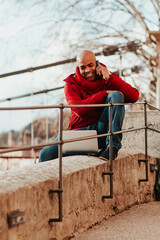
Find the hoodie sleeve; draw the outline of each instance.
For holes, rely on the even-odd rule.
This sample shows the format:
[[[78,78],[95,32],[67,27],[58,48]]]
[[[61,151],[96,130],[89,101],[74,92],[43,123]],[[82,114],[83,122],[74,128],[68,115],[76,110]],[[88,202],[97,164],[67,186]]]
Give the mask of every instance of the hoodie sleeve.
[[[66,83],[64,90],[65,92],[66,100],[68,104],[68,105],[72,105],[81,104],[79,105],[86,104],[99,104],[104,103],[106,98],[108,94],[107,94],[106,90],[101,91],[97,93],[87,97],[86,99],[82,99],[80,92],[77,86],[71,83]],[[75,114],[79,116],[83,116],[93,111],[95,111],[96,107],[90,107],[92,108],[86,107],[88,108],[82,107],[84,108],[72,108],[72,110]]]
[[[118,76],[116,74],[112,73],[108,81],[106,86],[107,88],[107,90],[116,90],[122,92],[124,96],[126,104],[127,103],[133,103],[137,101],[139,97],[139,93],[137,89],[133,87],[129,84],[127,83]]]

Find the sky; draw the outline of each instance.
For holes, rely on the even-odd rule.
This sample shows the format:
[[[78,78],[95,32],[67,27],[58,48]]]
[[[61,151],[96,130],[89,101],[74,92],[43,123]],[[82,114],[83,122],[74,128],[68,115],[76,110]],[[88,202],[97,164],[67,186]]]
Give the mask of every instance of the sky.
[[[76,57],[76,52],[81,46],[81,42],[84,36],[82,34],[82,29],[86,27],[87,28],[86,24],[79,22],[68,21],[69,33],[64,22],[66,16],[70,14],[70,17],[73,19],[70,9],[66,10],[67,5],[70,0],[64,1],[60,0],[58,1],[24,0],[0,0],[0,35],[1,55],[0,74],[28,68]],[[6,98],[56,87],[64,85],[63,79],[75,71],[76,63],[73,63],[37,71],[4,78],[0,78],[1,83],[0,92],[0,101]],[[0,111],[1,116],[0,121],[0,132],[23,129],[27,124],[35,119],[48,115],[53,117],[57,115],[57,110],[39,110],[33,111]],[[27,97],[22,99],[4,102],[0,102],[0,107],[13,107],[47,105],[53,105],[65,102],[63,89],[56,92],[51,92],[37,96]],[[125,66],[131,64],[134,60],[132,54],[128,54],[128,57],[120,62],[119,56],[109,57],[105,58],[99,55],[98,59],[108,66],[111,71],[117,70],[114,65],[121,67],[121,65]],[[73,13],[79,18],[82,14],[76,6]],[[91,42],[90,38],[94,33],[94,26],[92,31],[87,33],[88,44]],[[87,1],[82,1],[81,7],[87,12]],[[98,17],[99,11],[95,12],[93,8],[90,18],[94,20],[95,13]],[[108,39],[102,39],[100,43],[107,44],[111,44]],[[117,21],[119,18],[118,13],[112,21]],[[68,44],[69,42],[72,46],[74,50],[70,51]],[[137,28],[137,36],[143,33]],[[117,42],[121,43],[120,37]],[[55,23],[59,21],[59,25]],[[107,16],[103,15],[105,19]],[[107,2],[113,2],[111,0]]]
[[[43,9],[44,5],[42,4],[33,5],[33,1],[22,1],[14,1],[5,0],[0,2],[0,33],[1,57],[0,74],[15,71],[62,60],[63,56],[59,57],[59,52],[63,51],[63,45],[56,45],[49,49],[54,52],[54,55],[49,55],[48,50],[45,46],[46,42],[44,41],[40,41],[46,34],[46,24],[50,24],[51,18],[49,12],[41,17],[41,13]],[[7,98],[38,91],[45,89],[52,88],[64,85],[63,80],[70,72],[69,68],[64,74],[62,65],[56,67],[47,69],[18,75],[0,79],[1,83],[1,89],[0,100]],[[42,111],[37,110],[35,111],[1,111],[0,126],[0,132],[12,130],[20,130],[31,121],[41,116],[48,114],[56,117],[57,111],[42,113]],[[63,94],[63,90],[59,90],[55,93],[51,92],[47,94],[43,94],[38,96],[28,97],[22,99],[4,102],[5,103],[0,103],[0,107],[28,106],[47,105],[53,105],[58,104]],[[49,4],[45,6],[45,12],[49,8]]]
[[[54,24],[54,33],[59,41],[55,40],[54,44],[50,46],[49,40],[43,41],[43,37],[48,36],[47,30],[52,23],[53,18],[59,19],[60,10],[54,18],[52,12],[48,10],[53,4],[33,4],[34,1],[20,1],[12,0],[14,1],[5,0],[0,2],[0,33],[1,57],[0,74],[6,73],[19,70],[37,66],[70,58],[75,57],[75,53],[67,53],[67,43],[64,42],[64,39]],[[0,79],[1,83],[1,91],[0,100],[10,97],[12,97],[51,88],[62,86],[64,85],[63,79],[67,77],[69,74],[74,72],[77,63],[72,64],[68,64],[64,66],[59,66],[29,73],[19,74],[21,75],[12,76]],[[33,111],[1,111],[0,126],[0,132],[15,130],[20,130],[33,120],[46,115],[53,117],[57,115],[57,110],[50,111],[44,110],[39,110]],[[59,104],[61,101],[65,103],[63,89],[55,92],[50,92],[47,94],[42,94],[38,96],[27,97],[22,99],[4,102],[0,102],[0,107],[16,107],[27,106],[50,105]],[[67,37],[67,41],[75,42],[74,36],[78,37],[78,28],[70,25],[70,32]],[[63,26],[61,26],[61,31],[63,30]],[[64,2],[61,0],[57,3]],[[42,11],[44,7],[46,11]],[[52,2],[56,3],[56,1],[52,1]]]

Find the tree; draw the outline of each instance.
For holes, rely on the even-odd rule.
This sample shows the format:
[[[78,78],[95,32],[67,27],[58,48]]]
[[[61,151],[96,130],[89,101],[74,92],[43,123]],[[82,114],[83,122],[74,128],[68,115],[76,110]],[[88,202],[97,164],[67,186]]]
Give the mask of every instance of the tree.
[[[155,103],[155,95],[157,79],[157,71],[155,71],[155,68],[152,63],[152,59],[157,58],[156,54],[155,47],[153,47],[153,41],[150,37],[150,31],[158,31],[160,28],[160,1],[156,0],[151,0],[147,1],[141,0],[142,1],[134,0],[119,0],[115,1],[109,0],[93,1],[90,3],[85,4],[85,1],[81,0],[82,1],[76,1],[76,3],[73,7],[73,15],[75,15],[75,9],[82,9],[82,5],[86,5],[83,11],[83,19],[80,19],[80,17],[74,17],[74,21],[82,21],[88,24],[87,30],[89,27],[90,31],[87,35],[93,36],[87,39],[92,39],[92,46],[90,41],[89,46],[91,45],[94,50],[100,47],[104,47],[112,42],[113,42],[119,46],[128,42],[137,42],[140,44],[131,52],[135,55],[134,57],[130,55],[128,59],[128,54],[125,54],[131,49],[126,49],[126,51],[122,51],[123,56],[127,58],[130,63],[130,68],[134,67],[134,62],[138,61],[140,66],[141,72],[138,71],[137,79],[134,73],[131,74],[135,80],[134,83],[139,88],[141,88],[141,92],[145,93],[143,89],[147,90],[146,89],[145,85],[149,86],[149,94],[148,98],[151,102]],[[82,42],[77,46],[81,48]],[[84,42],[87,44],[87,41]]]
[[[160,15],[159,17],[160,3],[158,0],[131,0],[94,0],[90,1],[82,0],[68,0],[64,1],[60,0],[46,1],[38,0],[27,1],[19,0],[13,0],[15,7],[17,16],[32,18],[30,24],[24,26],[12,36],[16,42],[18,51],[22,53],[24,63],[25,53],[31,52],[30,65],[34,66],[40,64],[44,64],[51,61],[57,61],[70,57],[75,57],[78,51],[88,48],[94,51],[100,51],[106,48],[113,49],[114,45],[117,49],[111,57],[103,58],[105,62],[111,70],[115,71],[125,69],[123,72],[127,81],[133,82],[135,86],[139,88],[142,93],[147,95],[148,85],[154,93],[157,79],[157,75],[151,63],[150,58],[156,57],[155,51],[151,44],[149,37],[150,31],[157,31],[160,27]],[[55,71],[60,73],[57,79],[63,79],[73,68],[68,65],[63,67],[65,75],[59,69]],[[23,45],[23,51],[20,51],[20,45]],[[54,81],[56,85],[59,82]],[[27,42],[23,40],[27,38]],[[34,41],[30,40],[34,37]],[[51,74],[54,75],[54,71]]]
[[[90,1],[84,0],[44,0],[15,0],[11,1],[7,0],[1,1],[1,22],[0,27],[1,59],[0,72],[3,73],[21,69],[28,67],[40,65],[63,60],[69,58],[75,57],[78,51],[89,48],[95,52],[104,50],[106,57],[98,56],[108,67],[112,71],[119,71],[125,80],[131,82],[139,89],[143,96],[153,104],[156,97],[155,93],[157,85],[157,67],[152,63],[156,63],[157,59],[154,40],[150,38],[150,32],[160,30],[160,0],[115,0],[94,0]],[[6,91],[7,97],[14,96],[17,92],[18,86],[20,90],[20,95],[29,91],[32,87],[32,91],[53,88],[60,85],[60,82],[72,71],[75,65],[71,64],[56,67],[44,73],[39,70],[39,75],[33,73],[26,78],[24,76],[19,80],[18,84],[14,84],[17,78],[13,81],[3,81],[4,87],[2,85],[1,98]],[[56,96],[48,95],[48,100],[47,104],[52,102],[57,103]],[[11,25],[10,31],[6,29],[8,25]],[[9,92],[7,86],[12,90]],[[35,77],[35,84],[32,83]],[[38,99],[34,99],[37,104]],[[24,88],[20,88],[21,84]],[[44,101],[40,97],[40,101]]]

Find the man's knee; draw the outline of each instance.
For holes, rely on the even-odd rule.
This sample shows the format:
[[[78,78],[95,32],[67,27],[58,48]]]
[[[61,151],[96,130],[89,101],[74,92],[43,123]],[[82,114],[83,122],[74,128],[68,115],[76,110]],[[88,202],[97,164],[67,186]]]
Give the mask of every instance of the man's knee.
[[[118,91],[113,91],[115,92],[112,92],[108,94],[108,98],[109,102],[115,103],[119,103],[124,102],[124,97],[122,93]]]
[[[46,148],[44,148],[40,151],[39,156],[39,162],[44,162],[45,160],[46,152]]]
[[[58,146],[56,145],[52,146],[49,146],[45,147],[40,151],[39,156],[39,162],[49,161],[50,160],[54,159],[58,157]]]

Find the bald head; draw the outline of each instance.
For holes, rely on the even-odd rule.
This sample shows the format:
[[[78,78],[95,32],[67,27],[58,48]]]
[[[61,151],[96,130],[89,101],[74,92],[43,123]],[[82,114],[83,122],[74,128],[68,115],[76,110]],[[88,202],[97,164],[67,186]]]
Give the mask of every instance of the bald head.
[[[88,50],[84,50],[78,54],[77,57],[77,62],[79,66],[79,62],[87,58],[91,58],[90,57],[94,59],[96,62],[96,58],[95,55],[92,51]]]
[[[92,51],[88,50],[83,50],[77,57],[77,64],[79,68],[80,73],[86,80],[90,81],[94,81],[95,79],[96,62],[96,58],[94,53]]]

